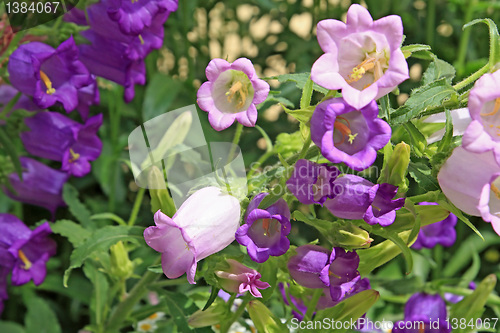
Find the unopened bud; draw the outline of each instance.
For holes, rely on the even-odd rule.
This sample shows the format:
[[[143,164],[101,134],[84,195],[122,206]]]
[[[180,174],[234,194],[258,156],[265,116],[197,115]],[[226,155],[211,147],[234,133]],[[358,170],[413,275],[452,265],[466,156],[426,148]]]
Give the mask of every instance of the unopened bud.
[[[208,309],[204,310],[206,311],[199,310],[193,313],[188,319],[188,324],[192,327],[196,328],[210,326],[218,324],[222,321],[220,320],[225,317],[226,308],[223,303],[215,301]]]
[[[335,241],[336,245],[350,249],[368,248],[373,240],[367,231],[363,229],[358,227],[350,222],[347,222],[346,224],[335,227]]]
[[[408,171],[408,167],[410,159],[410,146],[403,141],[395,146],[386,164],[385,163],[378,181],[380,183],[388,183],[399,187],[399,193],[405,193],[408,189],[408,181],[406,177]]]
[[[119,242],[111,246],[110,249],[111,254],[110,257],[111,267],[111,271],[114,276],[126,279],[132,276],[134,268],[134,264],[129,258],[128,253],[122,241]]]
[[[288,330],[286,326],[281,323],[281,321],[261,302],[256,300],[248,302],[247,308],[250,318],[256,327],[258,332],[287,332]]]
[[[175,212],[175,207],[168,191],[165,180],[163,172],[156,166],[152,166],[148,174],[148,186],[151,198],[151,212],[156,213],[159,209],[165,214],[172,217]]]

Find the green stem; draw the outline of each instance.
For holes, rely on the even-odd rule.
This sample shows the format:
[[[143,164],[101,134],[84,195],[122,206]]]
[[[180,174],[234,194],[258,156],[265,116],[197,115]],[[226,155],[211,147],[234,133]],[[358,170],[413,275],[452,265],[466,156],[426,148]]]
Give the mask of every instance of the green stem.
[[[182,279],[172,279],[164,280],[157,282],[152,283],[150,286],[152,287],[156,287],[163,288],[161,287],[180,285],[188,283],[186,282],[188,281],[184,278],[185,279],[180,278]]]
[[[249,298],[245,298],[231,318],[227,321],[221,325],[221,329],[220,332],[223,333],[227,333],[232,324],[239,319],[245,310],[246,306],[249,302],[250,300]]]
[[[261,165],[269,158],[274,154],[272,153],[274,152],[270,151],[262,155],[256,163],[252,166],[247,175],[247,179],[251,179],[251,178]]]
[[[436,4],[435,0],[428,0],[427,5],[427,19],[426,34],[426,38],[428,45],[433,46],[434,40],[435,30],[436,8]]]
[[[105,332],[116,332],[120,329],[122,324],[131,312],[136,303],[146,294],[151,283],[158,279],[161,275],[157,273],[150,271],[146,271],[142,278],[137,282],[130,292],[127,298],[118,304],[108,320],[106,326]],[[160,259],[159,258],[154,264],[160,264]]]
[[[480,69],[465,79],[458,83],[453,86],[454,89],[458,91],[473,83],[476,80],[484,74],[488,72],[490,68],[489,63],[488,63]]]
[[[232,159],[240,140],[243,129],[244,126],[242,124],[238,123],[237,126],[232,143],[231,149],[229,154],[228,155],[228,163]]]
[[[466,29],[461,35],[457,60],[455,68],[456,67],[459,73],[463,73],[466,56],[471,32],[471,29]],[[465,22],[470,22],[472,19],[474,11],[474,6],[477,0],[468,0],[465,17]]]
[[[436,265],[433,270],[433,279],[438,279],[441,277],[443,262],[443,248],[442,246],[438,244],[438,245],[434,247],[433,252],[434,260],[436,264]]]
[[[312,141],[311,139],[311,135],[310,134],[304,143],[304,144],[302,148],[301,152],[300,152],[297,160],[302,159],[305,157],[308,151]]]
[[[304,320],[307,321],[311,319],[314,312],[316,308],[318,302],[320,298],[323,293],[323,289],[319,288],[321,289],[315,289],[313,296],[308,306],[307,311],[304,317]]]
[[[442,286],[438,289],[442,292],[452,293],[453,294],[463,296],[467,296],[473,293],[475,291],[470,289],[457,287],[447,286]],[[490,294],[487,299],[487,304],[489,305],[500,306],[500,297],[496,295],[492,294]]]
[[[137,193],[137,194],[132,211],[128,223],[129,227],[134,225],[138,215],[143,199],[145,192],[145,188],[140,188]]]

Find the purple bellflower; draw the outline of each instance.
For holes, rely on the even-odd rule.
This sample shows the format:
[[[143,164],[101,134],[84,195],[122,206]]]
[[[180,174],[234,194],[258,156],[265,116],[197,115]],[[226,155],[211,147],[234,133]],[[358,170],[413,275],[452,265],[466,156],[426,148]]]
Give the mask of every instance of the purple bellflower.
[[[368,11],[360,5],[354,4],[348,10],[345,24],[340,21],[331,19],[320,21],[317,27],[317,36],[319,44],[325,53],[313,64],[311,72],[311,79],[316,83],[330,90],[342,89],[342,96],[348,104],[357,109],[363,108],[373,100],[381,97],[393,90],[402,82],[409,78],[408,66],[400,47],[403,36],[403,25],[400,17],[393,15],[374,21]]]
[[[79,91],[84,88],[95,83],[95,79],[90,74],[88,70],[85,66],[79,59],[78,50],[72,37],[59,45],[57,49],[54,49],[50,46],[40,42],[32,42],[19,46],[9,58],[8,69],[12,85],[17,89],[28,96],[32,96],[35,104],[40,108],[47,108],[57,103],[61,103],[66,111],[70,112],[77,108],[79,104]]]
[[[500,109],[500,92],[497,88],[500,84],[500,70],[493,73],[483,75],[475,84],[469,95],[468,107],[472,121],[467,128],[462,139],[462,146],[467,150],[474,153],[481,153],[492,150],[496,160],[500,165],[500,115],[498,112]]]
[[[322,205],[327,199],[331,199],[333,196],[333,182],[339,174],[339,170],[335,167],[324,164],[319,164],[303,159],[301,159],[296,162],[292,176],[286,182],[288,188],[302,204],[312,204],[316,203]]]
[[[7,249],[14,259],[11,280],[13,285],[22,285],[32,280],[36,285],[40,285],[44,281],[46,274],[46,263],[56,252],[56,243],[47,236],[52,233],[48,222],[43,223],[35,229],[31,230],[21,221],[14,216],[9,214],[0,214],[0,228],[2,232],[0,235],[0,248]]]
[[[322,271],[330,262],[330,251],[320,246],[308,244],[296,248],[297,254],[289,259],[287,266],[291,277],[299,284],[308,288],[326,288],[330,284],[326,284],[319,278]]]
[[[144,232],[144,237],[147,244],[155,250],[162,253],[162,270],[168,278],[177,278],[186,273],[189,284],[195,284],[194,280],[198,261],[227,247],[235,238],[235,233],[239,225],[240,215],[240,205],[238,200],[233,196],[223,193],[218,187],[206,187],[195,192],[184,202],[172,218],[164,214],[160,210],[156,212],[154,219],[156,226],[149,227]]]
[[[415,242],[412,246],[413,249],[419,250],[424,247],[427,248],[432,248],[439,244],[446,247],[450,247],[455,243],[456,239],[456,234],[455,227],[457,222],[457,218],[454,214],[450,213],[448,217],[441,221],[428,225],[422,227]],[[420,205],[437,205],[437,203],[425,202],[421,202]]]
[[[478,154],[470,152],[461,147],[457,147],[441,168],[438,174],[437,178],[441,188],[446,197],[459,209],[468,214],[474,216],[481,216],[484,221],[491,223],[493,228],[498,235],[500,235],[500,218],[498,215],[500,212],[500,167],[497,163],[492,151],[488,151],[483,153]]]
[[[254,127],[257,120],[257,112],[256,105],[264,102],[269,93],[270,87],[268,83],[258,78],[253,65],[251,61],[245,58],[240,58],[232,63],[222,59],[215,59],[211,60],[206,69],[206,76],[208,81],[202,84],[197,93],[197,101],[200,108],[209,113],[208,117],[211,125],[215,130],[220,131],[225,129],[232,125],[235,120],[247,127]]]
[[[416,293],[408,300],[405,306],[405,314],[404,321],[399,321],[395,323],[392,332],[397,333],[412,333],[416,332],[421,333],[447,333],[451,332],[451,328],[446,320],[447,320],[447,314],[445,301],[437,294],[433,295],[422,293]]]
[[[62,162],[62,169],[72,175],[81,177],[89,173],[91,169],[90,162],[96,159],[100,156],[102,148],[102,143],[98,137],[97,132],[102,123],[102,114],[92,117],[83,125],[63,115],[56,112],[40,112],[33,117],[24,119],[26,124],[30,129],[30,131],[21,133],[21,138],[26,149],[30,153],[36,156]]]
[[[245,224],[238,228],[235,237],[239,244],[247,247],[248,254],[253,261],[260,263],[264,262],[271,256],[280,256],[286,253],[290,246],[290,242],[287,237],[291,230],[290,217],[290,211],[286,202],[281,198],[275,203],[265,209],[259,209],[258,207],[261,202],[269,193],[260,193],[254,197],[248,206],[245,218]]]
[[[42,163],[27,157],[21,157],[20,161],[23,172],[21,181],[16,173],[9,174],[9,180],[15,192],[14,193],[4,187],[5,192],[11,199],[22,202],[46,208],[51,212],[53,218],[58,207],[65,206],[62,196],[62,189],[69,176],[65,173],[51,168]]]
[[[219,282],[223,289],[229,292],[240,294],[242,294],[248,291],[255,297],[263,297],[258,289],[265,289],[270,287],[269,283],[260,281],[261,275],[258,271],[249,268],[237,261],[232,259],[226,259],[227,263],[229,264],[229,268],[225,270],[216,271],[215,275],[219,278]]]
[[[377,224],[384,226],[388,226],[394,222],[396,215],[395,211],[401,208],[404,204],[405,198],[393,199],[397,192],[397,187],[387,183],[381,184],[374,184],[361,177],[353,175],[343,175],[334,181],[334,198],[326,201],[324,205],[329,209],[332,214],[340,218],[349,219],[364,219],[367,223],[372,225]]]
[[[330,161],[334,163],[339,163],[343,162],[352,169],[359,171],[363,170],[372,165],[376,158],[378,150],[382,148],[389,142],[391,135],[391,127],[383,120],[378,118],[378,106],[373,100],[364,107],[358,110],[350,106],[341,98],[334,98],[323,102],[317,106],[311,119],[311,139],[321,150],[322,155]]]

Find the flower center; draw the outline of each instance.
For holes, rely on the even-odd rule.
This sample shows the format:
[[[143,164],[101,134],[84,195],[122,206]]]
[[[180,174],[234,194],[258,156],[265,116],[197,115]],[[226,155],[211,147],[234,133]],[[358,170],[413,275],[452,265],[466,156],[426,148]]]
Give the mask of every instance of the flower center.
[[[138,37],[139,39],[141,44],[144,45],[145,43],[143,38],[141,34],[139,34]],[[135,0],[137,1],[139,0]]]
[[[238,108],[240,108],[244,106],[246,102],[247,96],[248,98],[248,90],[247,86],[243,85],[241,81],[237,81],[232,84],[232,85],[229,90],[226,94],[228,102],[234,102]]]
[[[493,184],[491,184],[490,188],[491,190],[495,195],[499,200],[500,198],[500,190]]]
[[[24,264],[24,266],[22,268],[25,270],[29,270],[31,268],[32,264],[31,262],[26,256],[22,250],[18,250],[18,253],[19,257]]]
[[[363,78],[366,73],[373,73],[373,83],[380,79],[388,67],[388,60],[385,54],[375,53],[377,52],[372,52],[369,54],[367,53],[364,60],[359,64],[353,68],[346,81],[346,82],[350,84],[358,81]],[[371,82],[362,88],[364,89],[371,85]]]
[[[264,218],[263,220],[262,218],[262,228],[265,230],[264,235],[270,238],[273,232],[279,232],[278,225],[279,224],[277,220],[273,219]]]
[[[54,94],[57,91],[52,87],[52,83],[48,76],[41,70],[40,71],[40,76],[46,87],[47,88],[46,93],[50,95]]]
[[[70,152],[71,158],[69,159],[69,163],[73,163],[79,159],[80,158],[80,154],[74,152],[73,149],[70,148]]]
[[[140,329],[144,331],[150,331],[152,329],[152,325],[148,323],[143,323],[142,325],[141,323]]]
[[[480,115],[483,116],[491,116],[496,114],[500,109],[500,97],[498,98],[496,98],[494,106],[492,111],[488,113],[482,114]]]
[[[337,116],[335,121],[334,124],[334,130],[336,130],[340,132],[342,136],[342,141],[338,144],[341,144],[345,142],[345,137],[348,136],[348,141],[351,145],[358,134],[359,133],[352,134],[349,121],[343,117],[339,116]]]

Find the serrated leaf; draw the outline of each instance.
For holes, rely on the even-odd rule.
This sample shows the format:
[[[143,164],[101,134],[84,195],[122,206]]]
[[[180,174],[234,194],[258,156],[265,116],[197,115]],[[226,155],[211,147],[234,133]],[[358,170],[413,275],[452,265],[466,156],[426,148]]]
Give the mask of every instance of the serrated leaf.
[[[80,246],[91,234],[91,232],[73,221],[69,220],[59,220],[51,225],[51,228],[54,233],[59,234],[65,237],[72,243],[74,247]]]
[[[456,75],[456,71],[454,67],[450,64],[440,59],[437,59],[430,63],[427,69],[424,73],[422,79],[422,84],[424,85],[429,84],[437,80],[441,79],[445,79],[448,84],[451,84],[453,79]]]
[[[67,204],[70,211],[75,218],[86,228],[91,229],[95,229],[95,225],[91,218],[91,213],[84,204],[80,201],[78,197],[78,193],[77,189],[70,184],[66,183],[63,188],[63,201]]]
[[[281,83],[290,81],[295,82],[297,87],[302,90],[305,86],[309,80],[310,74],[309,72],[305,72],[307,73],[303,73],[285,74],[276,76],[271,78],[272,79],[276,79]],[[326,95],[328,93],[328,89],[322,87],[314,83],[313,86],[313,90],[320,92]]]
[[[31,297],[28,303],[26,303],[27,309],[27,313],[25,319],[26,333],[60,333],[61,331],[57,317],[47,303],[42,299],[38,297]]]
[[[293,117],[301,123],[308,123],[310,120],[312,116],[314,109],[315,108],[310,106],[306,109],[301,109],[293,110],[286,108],[283,104],[282,106],[285,112],[289,115]]]
[[[446,116],[445,133],[438,147],[438,152],[442,152],[450,146],[452,142],[453,138],[453,122],[450,111],[447,108],[445,111]]]
[[[312,95],[313,93],[313,82],[309,77],[303,89],[302,94],[300,101],[300,108],[303,109],[310,107]]]
[[[496,25],[493,20],[488,18],[483,19],[477,19],[470,22],[464,25],[463,30],[467,28],[478,23],[484,23],[488,25],[489,29],[490,43],[490,47],[489,64],[491,68],[500,62],[500,36]]]
[[[427,146],[427,142],[425,137],[415,125],[410,121],[409,123],[403,124],[404,128],[405,128],[409,135],[411,140],[411,144],[414,152],[417,156],[421,157],[425,154],[424,153]]]
[[[418,186],[427,191],[432,191],[440,189],[439,185],[436,180],[431,174],[431,170],[426,164],[418,162],[417,163],[410,161],[409,168],[409,175],[420,185]]]
[[[413,90],[410,96],[404,105],[395,110],[391,115],[391,124],[403,124],[416,117],[430,107],[440,106],[447,100],[457,97],[457,93],[453,87],[443,78]]]
[[[72,270],[81,266],[85,260],[91,256],[96,251],[107,251],[110,247],[112,245],[119,241],[131,241],[138,242],[143,240],[143,235],[144,229],[140,227],[130,226],[108,226],[95,231],[84,243],[83,243],[72,252],[70,259],[70,267],[65,271],[63,282],[65,287],[66,285]]]
[[[413,53],[423,51],[430,51],[431,49],[432,48],[428,45],[422,44],[411,44],[409,45],[408,45],[401,47],[401,50],[406,58],[410,57]]]

